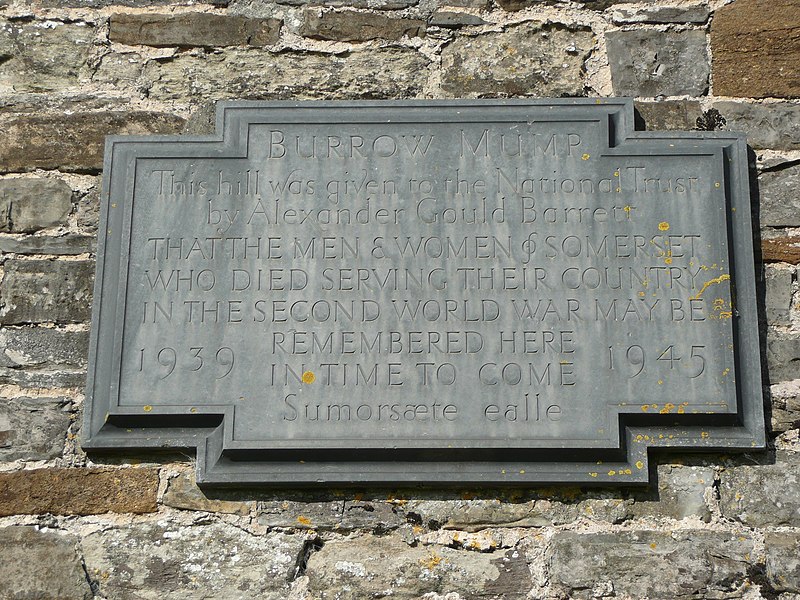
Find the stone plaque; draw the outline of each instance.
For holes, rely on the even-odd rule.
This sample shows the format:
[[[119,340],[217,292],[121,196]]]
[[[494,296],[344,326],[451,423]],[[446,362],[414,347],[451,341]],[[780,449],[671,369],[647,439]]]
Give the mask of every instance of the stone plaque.
[[[199,481],[217,485],[346,483],[526,484],[534,482],[646,483],[649,448],[747,449],[764,447],[764,430],[745,141],[735,133],[634,133],[631,100],[568,100],[300,103],[224,103],[218,108],[217,135],[209,137],[112,137],[107,143],[84,448],[197,447]]]

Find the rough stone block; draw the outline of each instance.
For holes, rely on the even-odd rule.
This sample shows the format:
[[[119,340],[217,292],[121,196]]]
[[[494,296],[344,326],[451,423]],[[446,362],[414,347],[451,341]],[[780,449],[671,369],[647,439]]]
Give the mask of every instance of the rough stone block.
[[[780,433],[800,427],[800,378],[791,381],[778,383],[770,386],[770,393],[772,405],[772,431],[776,433]]]
[[[355,51],[346,55],[325,55],[293,53],[271,54],[255,50],[233,49],[210,55],[183,54],[163,61],[150,61],[145,70],[145,76],[150,82],[149,96],[154,99],[187,101],[200,99],[204,101],[228,98],[254,99],[303,98],[330,99],[355,98],[405,98],[419,95],[426,78],[428,60],[414,49],[384,48],[372,50]]]
[[[603,585],[617,596],[658,599],[699,598],[715,598],[743,591],[753,547],[753,540],[723,532],[700,530],[681,530],[672,532],[652,531],[624,531],[612,533],[593,533],[557,532],[551,542],[549,568],[551,591],[559,597],[580,598],[599,597],[592,592],[599,585]]]
[[[326,530],[340,529],[344,507],[344,500],[324,502],[306,502],[290,500],[272,500],[259,502],[257,521],[260,525],[269,527]]]
[[[767,333],[767,364],[770,384],[800,378],[800,337],[795,334],[780,332],[770,328]]]
[[[110,6],[125,6],[138,8],[152,6],[175,5],[191,5],[193,6],[199,3],[195,0],[37,0],[37,4],[45,8],[86,8],[95,9]],[[203,0],[203,4],[223,7],[229,4],[231,0]]]
[[[91,77],[92,81],[102,84],[109,84],[116,87],[136,86],[142,73],[144,61],[143,57],[139,53],[133,52],[110,52],[103,55],[98,64]]]
[[[647,6],[635,8],[622,7],[612,11],[612,18],[615,23],[625,24],[630,23],[651,23],[655,24],[672,23],[694,23],[701,24],[707,22],[710,15],[709,5],[703,3],[676,7],[664,6]]]
[[[478,16],[467,13],[443,10],[438,10],[431,15],[428,21],[429,25],[445,28],[457,28],[465,26],[473,26],[486,24],[485,20]]]
[[[645,102],[635,102],[635,107],[648,131],[683,130],[689,130],[694,129],[697,118],[702,115],[702,110],[699,102],[695,101],[679,100],[677,101]]]
[[[407,599],[420,598],[427,594],[459,594],[463,597],[476,598],[502,598],[506,600],[523,600],[532,586],[530,573],[524,558],[515,551],[484,553],[441,547],[411,547],[395,537],[364,536],[343,540],[330,541],[310,556],[306,572],[309,578],[308,587],[311,597],[320,598],[326,594],[341,600],[361,600],[365,598],[387,597]]]
[[[184,473],[170,479],[162,500],[163,504],[170,507],[189,510],[198,510],[212,512],[245,515],[249,513],[255,502],[240,501],[228,499],[232,494],[225,494],[223,498],[210,498],[198,487],[193,473]]]
[[[100,514],[108,512],[141,514],[155,512],[157,508],[156,500],[159,478],[157,469],[145,468],[104,469],[99,468],[44,468],[0,473],[0,516],[19,514],[39,514],[48,513],[66,515],[81,515]]]
[[[726,469],[721,475],[720,494],[720,506],[723,516],[735,519],[750,527],[787,526],[800,526],[800,487],[798,483],[800,461],[797,456],[788,454],[779,454],[776,460],[776,464],[770,465],[737,466]]]
[[[70,416],[64,407],[70,405],[70,400],[63,398],[5,398],[0,401],[0,460],[6,461],[23,460],[48,460],[61,456],[64,448],[66,434],[70,423]]]
[[[714,468],[702,466],[658,465],[658,488],[657,499],[651,500],[643,499],[634,503],[631,510],[637,516],[643,517],[648,516],[668,517],[674,519],[683,519],[689,517],[695,517],[708,522],[712,516],[705,499],[706,493],[714,487]]]
[[[764,275],[766,292],[765,297],[765,309],[767,322],[772,325],[791,325],[790,312],[792,300],[792,287],[794,268],[784,265],[764,265]]]
[[[795,150],[800,148],[800,104],[784,103],[771,103],[767,105],[728,101],[721,101],[713,103],[713,108],[717,109],[726,121],[725,130],[747,133],[747,143],[755,149]]]
[[[442,52],[442,90],[456,97],[475,96],[563,96],[584,94],[584,62],[594,44],[591,31],[583,28],[568,29],[530,21],[497,33],[487,33],[477,37],[459,37],[445,47]]]
[[[697,30],[675,31],[632,30],[628,31],[611,31],[606,34],[608,56],[614,94],[625,96],[643,96],[647,97],[680,95],[699,96],[704,95],[708,89],[709,65],[705,33]]]
[[[0,21],[0,86],[18,92],[47,92],[77,85],[80,77],[85,74],[86,66],[91,54],[95,31],[93,27],[85,23],[64,23],[53,20],[41,21]]]
[[[27,389],[60,389],[71,388],[76,390],[85,388],[86,382],[86,371],[60,368],[55,370],[49,369],[25,369],[0,367],[0,385],[12,385]]]
[[[796,0],[738,0],[715,11],[711,32],[711,41],[713,60],[713,87],[715,95],[747,97],[781,97],[788,98],[800,96],[800,13]]]
[[[396,529],[407,523],[404,513],[391,503],[365,500],[359,501],[348,501],[344,503],[340,528],[346,530],[366,529],[373,530],[379,533]]]
[[[0,141],[0,171],[28,171],[36,169],[59,169],[67,171],[86,171],[99,170],[102,166],[105,136],[115,134],[141,135],[179,132],[185,120],[173,115],[140,111],[107,111],[103,112],[81,112],[44,115],[10,113],[0,116],[0,128],[3,132],[3,137]]]
[[[217,522],[206,525],[187,526],[160,521],[134,524],[90,534],[81,540],[87,574],[94,582],[101,597],[144,600],[177,600],[183,598],[286,600],[289,596],[289,578],[294,575],[295,565],[304,547],[304,537],[273,532],[263,535],[254,535],[234,526]]]
[[[766,533],[765,540],[766,564],[766,573],[767,579],[773,590],[780,592],[787,592],[800,593],[800,538],[796,533],[788,532]]]
[[[0,253],[8,254],[37,255],[77,255],[92,252],[96,244],[96,239],[92,236],[88,236],[77,234],[67,234],[60,236],[26,236],[22,237],[0,236]]]
[[[792,227],[800,227],[800,162],[791,162],[779,165],[761,173],[758,177],[760,197],[760,225],[765,226]]]
[[[94,263],[90,261],[8,260],[5,264],[5,271],[0,287],[0,324],[14,324],[52,322],[67,323],[88,321],[91,313],[92,288],[94,272]]]
[[[15,368],[27,367],[42,368],[74,367],[85,368],[87,363],[89,331],[65,331],[56,329],[36,327],[27,328],[5,328],[0,331],[0,366]]]
[[[800,264],[800,236],[784,235],[778,233],[768,237],[765,235],[761,241],[761,258],[763,262],[783,262],[797,265]]]
[[[418,4],[420,0],[274,0],[279,4],[295,6],[336,7],[361,8],[367,8],[375,10],[395,10],[407,8]],[[270,0],[257,0],[251,4],[260,5],[267,4]]]
[[[3,549],[3,559],[0,563],[0,596],[4,599],[29,599],[52,600],[63,599],[86,600],[95,597],[85,576],[76,548],[78,539],[73,536],[50,530],[41,530],[31,526],[11,526],[0,528],[0,545]]]
[[[275,44],[278,40],[281,21],[277,19],[252,19],[240,16],[219,15],[199,12],[176,14],[130,13],[116,13],[110,16],[109,39],[114,42],[130,45],[139,45],[160,47],[181,46],[262,46]]]
[[[376,39],[398,40],[404,36],[417,37],[425,34],[425,22],[417,19],[399,18],[393,18],[380,14],[351,11],[322,11],[316,8],[304,11],[303,23],[297,32],[302,36],[319,39],[352,42],[360,42]]]
[[[72,209],[72,190],[64,181],[53,179],[33,178],[0,179],[0,232],[28,233],[63,224]]]

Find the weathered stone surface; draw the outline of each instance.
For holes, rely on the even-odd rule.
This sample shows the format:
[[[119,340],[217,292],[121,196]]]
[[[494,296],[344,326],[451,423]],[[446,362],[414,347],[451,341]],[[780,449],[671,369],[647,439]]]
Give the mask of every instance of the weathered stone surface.
[[[116,87],[136,85],[142,73],[144,61],[141,55],[135,52],[110,52],[103,55],[98,64],[91,77],[93,82],[104,84],[109,84]]]
[[[679,95],[700,96],[705,94],[708,88],[709,66],[705,32],[695,30],[679,31],[632,30],[628,31],[611,31],[606,34],[607,47],[613,90],[615,95],[653,97],[663,95]]]
[[[501,96],[505,95],[554,96],[584,95],[583,64],[593,44],[591,31],[582,28],[568,29],[534,22],[510,27],[501,33],[489,33],[476,37],[460,37],[445,47],[442,53],[442,90],[457,97],[471,96]]]
[[[80,227],[89,232],[96,233],[99,222],[99,197],[101,181],[98,177],[97,183],[79,197],[77,211],[77,222]]]
[[[466,26],[482,25],[487,22],[479,16],[467,13],[443,10],[438,10],[432,14],[428,21],[429,25],[447,28],[456,28]]]
[[[195,0],[36,0],[36,3],[46,8],[101,8],[109,6],[121,6],[138,7],[172,5],[191,5],[195,6],[199,3]],[[216,6],[227,6],[231,0],[203,0],[202,4],[206,4]]]
[[[130,45],[140,45],[160,47],[179,46],[262,46],[274,44],[278,40],[281,21],[277,19],[251,19],[246,17],[221,15],[198,12],[190,13],[166,14],[140,13],[136,14],[122,13],[112,14],[110,20],[109,39],[114,42]]]
[[[345,501],[343,509],[340,529],[351,530],[362,529],[375,530],[379,533],[399,528],[407,522],[404,513],[391,503],[367,500],[359,500],[357,501]]]
[[[710,521],[711,513],[705,499],[706,494],[712,490],[714,485],[714,471],[713,467],[698,466],[658,465],[658,487],[657,498],[653,500],[644,499],[635,501],[630,510],[637,516],[655,516],[682,519],[689,517],[696,517],[705,521]]]
[[[720,497],[720,506],[723,516],[737,520],[751,527],[782,526],[800,526],[800,486],[798,486],[799,462],[797,456],[788,454],[779,454],[774,465],[737,466],[728,468],[721,474]]]
[[[0,171],[28,171],[39,168],[72,171],[100,170],[101,166],[106,135],[117,134],[139,135],[178,132],[185,120],[173,115],[140,111],[108,111],[104,112],[79,112],[68,114],[35,115],[10,113],[0,116],[0,131],[4,132],[0,144]]]
[[[0,563],[0,597],[5,600],[28,599],[44,600],[81,599],[87,600],[94,597],[90,585],[86,579],[76,547],[78,541],[76,537],[53,531],[40,530],[31,526],[13,526],[0,528],[0,545],[3,549],[3,559]]]
[[[9,367],[50,367],[63,366],[86,367],[87,362],[89,331],[64,331],[56,329],[36,327],[32,328],[25,328],[5,328],[0,331],[0,366]]]
[[[279,4],[298,6],[346,7],[355,8],[368,8],[382,10],[391,10],[407,8],[418,4],[420,0],[275,0]]]
[[[490,8],[490,4],[489,0],[443,0],[438,4],[442,7],[467,8],[473,8],[479,10],[487,10]]]
[[[800,264],[800,236],[792,236],[776,235],[776,236],[762,239],[761,244],[762,255],[761,257],[764,262],[784,262],[797,265]]]
[[[792,300],[792,284],[794,269],[783,265],[764,265],[764,276],[766,292],[765,297],[765,309],[767,322],[774,325],[790,325],[790,311]]]
[[[70,423],[70,416],[64,407],[70,404],[69,400],[62,398],[5,398],[0,401],[0,460],[8,461],[19,460],[48,460],[61,456],[64,446],[66,433]]]
[[[139,514],[153,512],[157,510],[156,497],[159,480],[157,469],[147,468],[104,469],[100,468],[44,468],[0,473],[0,516],[19,514],[38,514],[47,513],[69,515],[86,515],[110,512]]]
[[[559,532],[552,538],[549,565],[551,591],[560,597],[579,598],[592,598],[595,586],[608,582],[615,596],[656,599],[697,598],[718,598],[741,591],[747,578],[748,563],[753,547],[753,540],[723,532],[700,530],[681,530],[672,532],[652,531],[625,531],[613,533],[591,533]]]
[[[75,86],[85,72],[95,34],[94,28],[84,23],[63,23],[51,20],[30,22],[0,21],[0,86],[19,92],[40,92],[56,90],[66,86]]]
[[[92,252],[96,244],[96,239],[92,236],[88,236],[76,234],[66,234],[61,236],[28,236],[20,237],[0,236],[0,252],[28,255],[42,254],[55,255],[75,255]]]
[[[769,383],[775,383],[800,378],[800,336],[769,329],[767,337],[767,360]]]
[[[636,8],[621,7],[612,11],[612,18],[615,23],[653,23],[657,24],[666,23],[704,23],[708,20],[710,13],[708,5],[704,3],[678,7],[662,6],[647,6]]]
[[[446,547],[412,547],[393,537],[365,536],[328,542],[321,549],[310,556],[306,572],[309,578],[308,589],[312,598],[335,597],[341,600],[361,600],[365,598],[388,597],[406,600],[416,600],[426,594],[457,594],[470,598],[503,598],[509,600],[522,600],[532,587],[529,571],[523,557],[515,551],[486,553],[458,550]]]
[[[247,515],[256,503],[252,502],[226,499],[232,494],[224,494],[220,499],[215,496],[210,498],[198,487],[193,473],[184,473],[170,479],[162,500],[162,504],[176,508],[190,510],[198,510],[211,512]]]
[[[38,178],[17,178],[0,180],[0,232],[32,232],[64,223],[72,208],[72,190],[63,180]]]
[[[770,394],[772,405],[772,431],[776,433],[780,433],[800,427],[800,378],[791,381],[778,383],[770,386]]]
[[[747,143],[755,149],[767,148],[781,150],[789,150],[800,149],[800,105],[788,103],[772,103],[767,105],[728,101],[722,101],[712,104],[726,120],[725,130],[747,133]]]
[[[635,107],[648,131],[681,130],[689,130],[694,129],[697,118],[702,115],[702,109],[698,101],[678,100],[676,101],[646,102],[635,102]]]
[[[207,525],[181,526],[160,521],[131,525],[91,534],[81,540],[87,574],[95,582],[102,597],[124,600],[177,600],[189,598],[284,600],[289,596],[289,580],[304,544],[304,536],[273,533],[258,536],[250,534],[237,527],[218,522]]]
[[[344,500],[339,500],[326,502],[269,500],[258,503],[258,514],[256,520],[258,524],[272,528],[292,528],[322,530],[340,529],[344,508]]]
[[[568,524],[581,517],[597,521],[619,523],[631,518],[633,500],[611,493],[596,492],[590,496],[577,490],[572,494],[568,489],[543,491],[542,497],[525,501],[517,500],[512,501],[496,499],[452,500],[413,500],[404,505],[405,514],[410,522],[435,530],[441,528],[475,532],[490,528],[527,527],[543,527]]]
[[[766,574],[768,582],[775,591],[800,593],[800,538],[796,533],[782,532],[767,533],[765,539],[766,563]]]
[[[92,290],[94,271],[94,263],[90,261],[8,260],[5,264],[5,271],[0,287],[0,324],[15,324],[49,322],[58,322],[67,323],[88,321],[91,313]]]
[[[235,49],[212,55],[182,54],[175,58],[162,61],[151,61],[145,70],[145,74],[150,83],[150,97],[166,100],[216,100],[226,98],[256,99],[303,98],[331,99],[352,98],[403,98],[418,95],[426,78],[428,60],[412,49],[385,48],[369,51],[358,51],[342,56],[293,53],[270,54],[259,51]]]
[[[375,39],[383,39],[398,40],[404,36],[413,37],[424,35],[425,29],[425,22],[417,19],[399,18],[393,18],[380,14],[351,11],[322,11],[317,8],[304,11],[303,23],[297,32],[301,35],[318,39],[353,42],[360,42]]]
[[[86,371],[82,369],[63,368],[51,369],[10,368],[0,367],[0,384],[7,384],[29,389],[47,388],[52,389],[70,388],[81,389],[85,388],[86,382]]]
[[[800,174],[800,162],[791,162],[761,173],[758,178],[760,197],[760,225],[765,226],[783,226],[796,227],[800,226]]]
[[[800,97],[800,11],[795,0],[738,0],[717,10],[711,28],[711,41],[713,60],[713,85],[715,95],[749,97]]]

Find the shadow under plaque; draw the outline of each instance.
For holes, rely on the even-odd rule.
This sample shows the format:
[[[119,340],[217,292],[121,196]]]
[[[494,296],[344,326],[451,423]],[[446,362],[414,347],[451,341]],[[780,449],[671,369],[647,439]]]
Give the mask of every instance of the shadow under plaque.
[[[746,450],[764,448],[765,437],[745,138],[728,132],[633,132],[633,101],[626,99],[334,102],[220,102],[215,136],[111,137],[107,140],[83,448],[90,450],[197,447],[198,482],[219,486],[344,484],[525,485],[536,483],[646,484],[649,449]]]

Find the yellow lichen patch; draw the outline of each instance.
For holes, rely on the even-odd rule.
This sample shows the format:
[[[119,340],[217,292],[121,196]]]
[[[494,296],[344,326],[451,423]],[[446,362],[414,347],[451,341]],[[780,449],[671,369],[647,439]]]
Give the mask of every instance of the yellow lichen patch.
[[[709,433],[705,431],[704,431],[700,433],[701,437],[701,438],[705,439],[709,437]]]
[[[143,411],[145,412],[149,412],[153,409],[152,405],[144,405],[143,407]]]
[[[197,413],[197,408],[195,407],[191,407],[190,410],[191,413]]]
[[[715,182],[714,185],[715,188],[719,188],[721,187],[721,183],[719,182]]]
[[[685,409],[683,406],[679,406],[677,409],[677,413],[680,414],[685,414]]]
[[[442,562],[443,559],[434,552],[431,552],[428,558],[419,560],[423,567],[431,571]]]
[[[619,171],[616,171],[613,173],[614,177],[619,177]]]
[[[663,380],[661,379],[660,379],[657,381],[658,385],[662,385],[663,384]]]
[[[590,157],[591,156],[587,153],[584,153],[581,158],[584,161],[589,159]]]
[[[616,475],[616,471],[614,470],[609,470],[607,474],[610,476],[612,476]]]
[[[301,524],[306,526],[310,526],[311,524],[311,520],[301,515],[297,517],[297,521]]]
[[[594,478],[596,478],[598,475],[598,473],[596,472],[590,472],[589,475]]]
[[[305,371],[302,375],[302,379],[303,383],[308,384],[310,384],[314,382],[316,378],[313,372],[309,371]]]
[[[629,214],[631,212],[632,208],[630,205],[626,205],[623,209],[624,212]]]
[[[724,311],[720,312],[719,317],[721,319],[727,319],[732,318],[732,311]]]
[[[647,412],[649,409],[649,405],[645,405],[647,404],[641,406],[641,410],[644,412]],[[641,437],[640,435],[639,437]]]
[[[723,274],[718,277],[712,279],[704,283],[702,287],[695,296],[690,297],[691,300],[695,300],[699,299],[706,289],[712,285],[719,284],[725,281],[730,280],[730,274]]]
[[[730,368],[725,368],[722,373],[722,376],[727,376],[730,372]]]
[[[654,543],[650,543],[649,545],[652,550],[655,550],[657,548],[657,544],[653,542]]]
[[[642,460],[635,462],[635,467],[636,465],[637,469],[641,469],[644,468],[644,464]]]
[[[665,221],[663,221],[658,224],[658,229],[661,231],[668,231],[670,227],[669,223]]]

